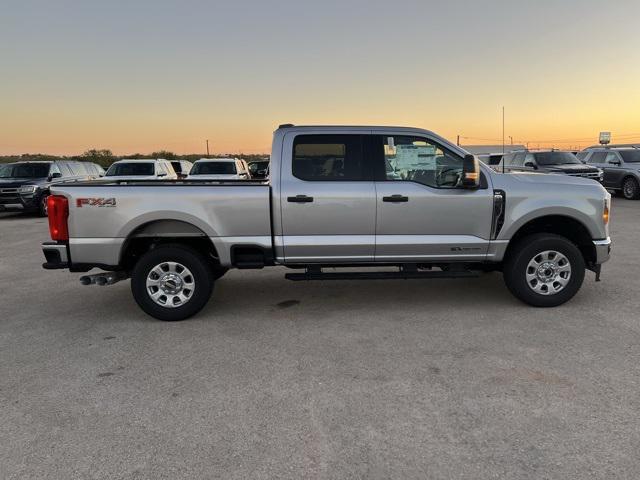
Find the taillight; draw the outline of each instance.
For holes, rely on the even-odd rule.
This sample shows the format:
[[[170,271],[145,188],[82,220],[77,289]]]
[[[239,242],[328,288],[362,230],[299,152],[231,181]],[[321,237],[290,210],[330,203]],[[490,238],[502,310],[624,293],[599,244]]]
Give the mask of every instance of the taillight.
[[[50,234],[53,241],[67,241],[69,237],[67,219],[68,219],[69,211],[68,201],[65,196],[50,195],[47,200],[48,215]]]

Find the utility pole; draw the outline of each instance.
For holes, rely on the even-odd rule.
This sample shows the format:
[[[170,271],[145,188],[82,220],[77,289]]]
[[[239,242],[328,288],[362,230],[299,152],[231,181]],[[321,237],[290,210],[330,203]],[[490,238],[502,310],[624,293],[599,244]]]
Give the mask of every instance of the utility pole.
[[[513,146],[513,137],[511,136],[509,136],[510,141],[510,145]]]
[[[207,138],[206,143],[207,156],[208,158],[210,154],[209,153],[209,141]]]
[[[457,135],[457,146],[460,146],[460,135]]]

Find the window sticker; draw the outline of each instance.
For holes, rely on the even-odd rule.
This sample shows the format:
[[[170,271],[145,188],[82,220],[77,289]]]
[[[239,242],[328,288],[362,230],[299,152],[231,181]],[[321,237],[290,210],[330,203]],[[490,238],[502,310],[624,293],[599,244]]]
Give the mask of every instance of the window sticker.
[[[434,171],[436,168],[436,147],[432,145],[398,145],[396,148],[396,152],[394,165],[396,169],[411,170],[425,170]]]

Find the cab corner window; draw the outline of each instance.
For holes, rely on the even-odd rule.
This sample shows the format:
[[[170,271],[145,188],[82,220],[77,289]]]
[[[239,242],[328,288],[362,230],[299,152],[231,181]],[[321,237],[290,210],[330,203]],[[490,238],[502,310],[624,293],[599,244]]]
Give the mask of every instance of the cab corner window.
[[[358,181],[365,180],[365,174],[363,164],[362,144],[360,135],[300,135],[295,138],[293,150],[292,174],[297,178],[308,181]]]
[[[435,188],[456,188],[461,184],[463,173],[463,158],[454,154],[424,138],[407,136],[384,136],[384,156],[386,176],[387,180],[396,181],[400,180],[417,182]]]

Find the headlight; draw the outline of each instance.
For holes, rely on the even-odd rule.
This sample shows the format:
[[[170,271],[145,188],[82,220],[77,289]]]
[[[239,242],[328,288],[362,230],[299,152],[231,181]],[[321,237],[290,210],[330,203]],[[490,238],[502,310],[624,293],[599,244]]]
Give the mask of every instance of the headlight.
[[[19,188],[18,192],[23,195],[34,194],[38,187],[35,185],[28,185]]]

